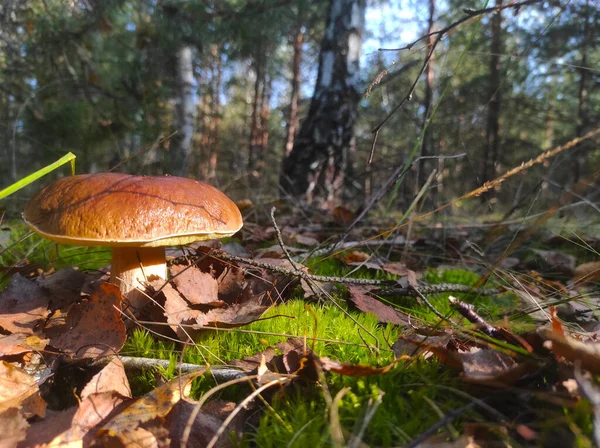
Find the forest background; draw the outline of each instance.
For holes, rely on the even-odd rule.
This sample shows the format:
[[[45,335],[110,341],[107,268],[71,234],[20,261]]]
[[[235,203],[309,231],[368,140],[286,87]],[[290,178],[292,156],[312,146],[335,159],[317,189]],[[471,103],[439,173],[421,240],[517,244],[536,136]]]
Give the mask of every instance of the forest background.
[[[356,211],[392,178],[397,184],[389,203],[402,210],[409,205],[435,169],[423,207],[431,209],[469,191],[510,168],[592,130],[600,120],[600,5],[593,0],[527,1],[522,8],[510,6],[516,2],[372,0],[229,0],[223,1],[27,0],[0,3],[0,188],[8,185],[70,151],[77,155],[78,174],[113,170],[139,174],[168,174],[189,176],[218,186],[233,197],[267,204],[279,199],[301,199],[322,210],[342,204]],[[579,210],[592,212],[599,193],[593,174],[599,165],[600,150],[594,141],[588,141],[500,185],[492,193],[446,213],[501,216],[545,210],[567,192],[574,193]],[[6,209],[15,217],[38,184],[11,197]],[[324,88],[326,51],[333,51],[335,61],[332,83]],[[386,120],[373,147],[373,129]],[[466,19],[443,34],[426,35]],[[490,7],[501,11],[473,14],[477,9]],[[314,141],[325,134],[325,145]],[[366,163],[373,148],[373,163]]]

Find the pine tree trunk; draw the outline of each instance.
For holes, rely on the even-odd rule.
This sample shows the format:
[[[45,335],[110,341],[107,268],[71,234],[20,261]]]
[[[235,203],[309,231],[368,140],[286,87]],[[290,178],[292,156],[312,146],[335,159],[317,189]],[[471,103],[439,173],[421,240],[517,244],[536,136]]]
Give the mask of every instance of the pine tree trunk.
[[[501,103],[500,55],[502,52],[502,46],[501,27],[502,19],[501,12],[499,11],[493,15],[491,25],[492,40],[491,44],[489,94],[489,102],[486,132],[486,142],[482,164],[482,168],[479,183],[483,183],[494,177],[494,172],[498,157],[499,141],[499,119]],[[489,195],[481,195],[482,203],[489,199]],[[502,0],[495,0],[495,6],[498,7],[502,5]]]
[[[189,159],[191,150],[196,114],[196,110],[194,102],[194,83],[192,53],[192,48],[189,46],[182,46],[177,53],[177,79],[176,116],[177,132],[171,140],[172,156],[171,164],[172,169],[170,174],[178,176],[187,176],[189,173]]]
[[[581,50],[580,74],[578,90],[578,108],[576,134],[577,138],[582,136],[588,124],[588,120],[586,110],[586,106],[588,94],[588,78],[589,74],[588,61],[588,51],[591,44],[591,31],[592,27],[589,18],[591,14],[589,0],[586,0],[584,7],[583,26],[583,40]],[[581,154],[583,149],[579,148],[577,152],[572,155],[572,163],[573,183],[576,184],[581,179],[581,170],[582,166],[585,162],[585,158]]]
[[[251,124],[248,151],[249,149],[249,160],[248,169],[250,173],[256,170],[258,165],[258,160],[260,148],[260,141],[262,134],[260,128],[260,123],[261,101],[263,97],[261,92],[261,88],[264,88],[264,71],[263,66],[264,56],[262,52],[262,45],[259,45],[255,59],[255,72],[256,76],[254,88],[254,96],[252,109]]]
[[[295,135],[298,125],[298,120],[297,113],[299,97],[299,90],[301,79],[300,67],[301,68],[303,38],[302,26],[298,25],[294,38],[292,70],[291,91],[289,115],[286,128],[286,133],[285,156],[289,156],[293,148]]]
[[[356,109],[359,98],[358,84],[360,77],[359,64],[364,28],[366,0],[330,0],[328,15],[324,37],[321,44],[317,82],[308,114],[302,125],[290,154],[284,161],[280,181],[280,185],[285,193],[298,198],[303,198],[321,208],[333,208],[341,202],[344,177],[351,148],[355,143],[353,134],[356,117]]]
[[[222,59],[220,53],[220,49],[215,46],[214,61],[212,77],[213,81],[212,96],[212,134],[210,151],[207,178],[210,181],[216,181],[216,177],[218,156],[218,152],[220,141],[220,131],[222,112],[223,107],[221,101],[220,95],[222,86]]]
[[[432,54],[424,74],[425,80],[423,104],[424,108],[422,126],[423,131],[427,125],[433,97],[434,71],[434,60],[435,54]],[[418,191],[422,187],[430,171],[434,164],[427,160],[423,159],[419,162],[418,181],[416,184]],[[432,34],[434,25],[435,0],[429,0],[429,13],[427,34],[429,35],[428,42],[428,48],[431,48],[435,40]],[[424,132],[421,144],[421,149],[420,154],[422,158],[433,154],[431,131],[429,130]]]

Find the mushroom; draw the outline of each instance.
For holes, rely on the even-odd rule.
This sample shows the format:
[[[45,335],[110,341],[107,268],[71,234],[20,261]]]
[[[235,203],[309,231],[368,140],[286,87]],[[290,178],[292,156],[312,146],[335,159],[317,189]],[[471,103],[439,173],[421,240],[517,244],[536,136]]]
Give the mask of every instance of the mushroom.
[[[116,284],[134,308],[142,308],[147,302],[145,295],[138,290],[144,290],[144,282],[151,276],[167,279],[165,246],[184,245],[196,241],[227,237],[236,233],[243,226],[241,214],[235,203],[214,187],[191,179],[168,176],[139,176],[117,173],[101,173],[67,177],[54,182],[45,187],[30,200],[23,213],[23,219],[30,228],[41,236],[60,243],[84,246],[108,246],[112,247],[111,282]]]

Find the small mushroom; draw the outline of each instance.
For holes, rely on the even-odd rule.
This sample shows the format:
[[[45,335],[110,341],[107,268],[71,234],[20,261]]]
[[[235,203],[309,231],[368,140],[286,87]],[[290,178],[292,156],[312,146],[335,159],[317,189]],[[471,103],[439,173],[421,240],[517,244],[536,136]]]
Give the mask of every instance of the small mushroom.
[[[23,219],[30,228],[41,236],[63,244],[86,246],[108,246],[112,247],[111,282],[115,283],[134,308],[141,308],[148,302],[139,289],[144,290],[143,282],[153,275],[167,280],[165,246],[184,245],[196,241],[221,238],[233,235],[242,227],[241,213],[233,201],[214,187],[191,179],[167,176],[139,176],[116,173],[102,173],[67,177],[52,183],[45,187],[30,200],[23,213]]]

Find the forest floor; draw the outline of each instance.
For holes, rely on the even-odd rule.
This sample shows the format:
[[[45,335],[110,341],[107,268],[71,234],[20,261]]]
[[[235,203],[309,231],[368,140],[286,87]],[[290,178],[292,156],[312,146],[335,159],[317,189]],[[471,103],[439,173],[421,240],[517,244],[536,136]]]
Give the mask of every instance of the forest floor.
[[[554,218],[539,228],[533,219],[509,224],[423,223],[390,235],[382,235],[394,222],[364,223],[349,235],[344,246],[332,247],[330,238],[341,235],[353,216],[346,210],[313,218],[288,213],[278,216],[276,229],[263,211],[249,209],[244,229],[233,239],[168,251],[171,282],[149,281],[147,307],[133,318],[117,288],[106,282],[110,253],[107,249],[60,246],[32,235],[20,242],[27,230],[18,222],[4,222],[0,235],[2,275],[0,298],[0,424],[4,446],[106,446],[258,446],[262,447],[349,446],[590,446],[599,442],[600,390],[594,380],[600,373],[599,322],[600,239],[575,220]]]

